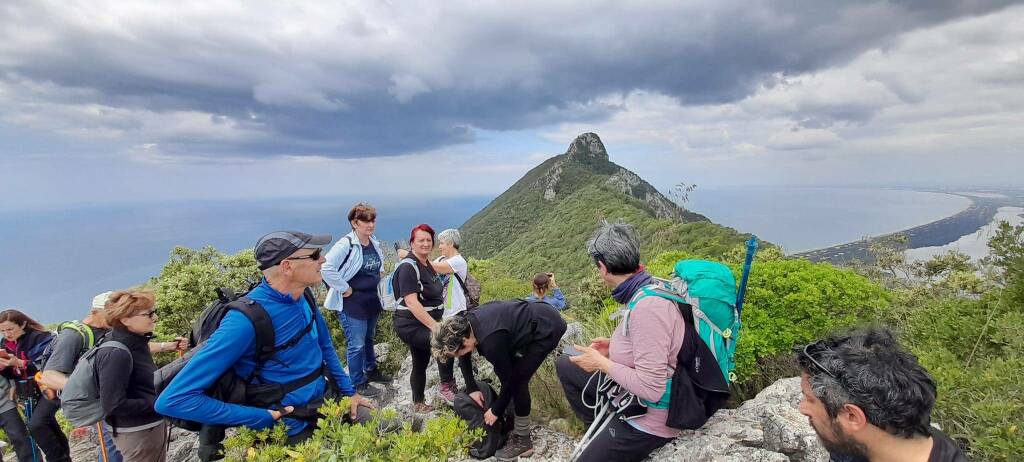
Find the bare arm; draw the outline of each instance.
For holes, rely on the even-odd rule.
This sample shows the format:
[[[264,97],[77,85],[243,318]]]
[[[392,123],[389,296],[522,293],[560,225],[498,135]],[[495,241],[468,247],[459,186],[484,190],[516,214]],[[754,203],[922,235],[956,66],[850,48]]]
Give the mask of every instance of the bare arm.
[[[431,261],[431,265],[433,269],[437,272],[441,274],[451,274],[455,272],[455,271],[447,261]]]
[[[40,382],[44,386],[53,390],[63,390],[69,377],[63,373],[52,370],[44,370],[41,375]]]

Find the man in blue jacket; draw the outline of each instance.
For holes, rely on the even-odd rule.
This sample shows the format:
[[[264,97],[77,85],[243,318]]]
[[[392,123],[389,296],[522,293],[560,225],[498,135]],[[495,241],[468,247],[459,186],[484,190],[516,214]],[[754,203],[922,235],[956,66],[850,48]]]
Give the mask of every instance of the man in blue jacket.
[[[265,364],[259,375],[264,383],[286,383],[296,381],[313,373],[322,367],[341,395],[351,397],[351,416],[356,423],[365,420],[369,412],[359,406],[373,408],[372,403],[357,394],[336,353],[327,325],[316,307],[310,307],[303,294],[304,290],[321,282],[320,268],[323,261],[322,248],[333,239],[328,235],[314,236],[296,231],[281,231],[265,235],[257,242],[254,253],[265,279],[246,296],[261,305],[271,319],[278,345],[294,337],[310,323],[310,316],[316,316],[311,330],[290,347],[279,351]],[[312,434],[314,426],[307,421],[286,417],[296,408],[303,408],[325,396],[328,381],[321,377],[285,395],[279,409],[267,409],[219,401],[203,393],[230,367],[241,377],[249,377],[255,367],[255,329],[245,314],[230,309],[217,329],[159,397],[155,405],[157,411],[167,416],[194,421],[209,425],[240,426],[261,429],[272,426],[281,418],[287,426],[290,444],[301,442]]]

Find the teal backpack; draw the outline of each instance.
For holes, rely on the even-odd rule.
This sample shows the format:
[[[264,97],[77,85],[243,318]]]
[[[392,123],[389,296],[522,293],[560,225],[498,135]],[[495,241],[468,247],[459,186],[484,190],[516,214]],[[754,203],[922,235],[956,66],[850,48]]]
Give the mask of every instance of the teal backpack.
[[[639,290],[626,306],[630,313],[638,301],[648,296],[655,296],[691,305],[696,329],[700,337],[709,348],[716,358],[727,384],[735,381],[735,352],[741,331],[740,312],[737,306],[737,284],[730,268],[722,263],[703,260],[683,260],[676,263],[670,279],[653,278],[653,282]],[[628,334],[629,320],[628,315],[625,322],[625,328]]]

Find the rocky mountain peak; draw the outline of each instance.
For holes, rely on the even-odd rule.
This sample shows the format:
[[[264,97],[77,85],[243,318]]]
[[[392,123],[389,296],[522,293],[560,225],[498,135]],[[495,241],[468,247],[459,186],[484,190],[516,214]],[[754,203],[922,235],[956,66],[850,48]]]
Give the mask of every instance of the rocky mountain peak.
[[[568,159],[579,161],[584,163],[605,162],[609,162],[608,154],[601,140],[597,134],[590,132],[578,135],[570,145],[566,154]]]

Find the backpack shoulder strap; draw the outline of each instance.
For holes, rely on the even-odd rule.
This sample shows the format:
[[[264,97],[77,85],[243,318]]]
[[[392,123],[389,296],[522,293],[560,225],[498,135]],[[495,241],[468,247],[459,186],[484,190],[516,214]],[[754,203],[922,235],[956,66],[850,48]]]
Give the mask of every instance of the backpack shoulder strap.
[[[316,301],[311,291],[308,288],[304,293],[304,297],[310,310],[310,318],[305,327],[294,335],[287,341],[279,345],[274,346],[271,354],[288,349],[294,346],[307,334],[312,330],[313,326],[316,322],[318,314],[318,310]]]
[[[685,323],[693,325],[693,316],[695,311],[685,298],[680,295],[664,289],[655,284],[651,284],[640,288],[629,301],[626,306],[627,312],[624,327],[625,334],[629,336],[629,324],[630,316],[637,303],[646,297],[653,296],[669,300],[675,302],[683,317]]]
[[[348,252],[345,257],[342,261],[338,268],[339,272],[345,265],[347,263],[353,252],[353,248],[356,244],[346,235],[342,239],[349,239]]]
[[[129,362],[128,373],[130,375],[132,371],[134,363],[134,359],[132,354],[130,350],[127,346],[120,342],[115,340],[106,340],[96,345],[96,350],[103,348],[115,348],[120,349],[128,353],[130,358],[133,359]]]
[[[273,325],[269,315],[261,305],[247,297],[240,297],[240,298],[228,304],[228,309],[233,309],[239,311],[248,318],[254,327],[256,348],[255,354],[256,370],[260,369],[262,364],[273,355],[276,341]]]
[[[82,350],[83,352],[90,349],[96,345],[96,339],[91,328],[78,321],[68,321],[60,325],[57,330],[59,332],[65,329],[71,329],[77,332],[83,338],[83,346]]]

